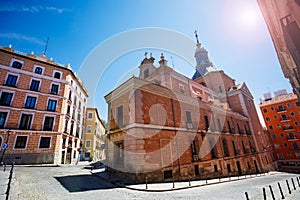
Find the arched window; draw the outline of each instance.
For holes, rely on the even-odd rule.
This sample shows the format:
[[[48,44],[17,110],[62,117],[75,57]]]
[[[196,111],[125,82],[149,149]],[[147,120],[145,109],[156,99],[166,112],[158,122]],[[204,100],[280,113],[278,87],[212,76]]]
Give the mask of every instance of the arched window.
[[[59,72],[55,72],[54,74],[54,78],[60,79],[61,78],[61,74]]]
[[[40,74],[42,74],[42,70],[43,71],[41,67],[36,67],[35,69],[35,73]]]
[[[18,61],[14,61],[12,65],[13,68],[21,69],[22,67],[22,63]]]

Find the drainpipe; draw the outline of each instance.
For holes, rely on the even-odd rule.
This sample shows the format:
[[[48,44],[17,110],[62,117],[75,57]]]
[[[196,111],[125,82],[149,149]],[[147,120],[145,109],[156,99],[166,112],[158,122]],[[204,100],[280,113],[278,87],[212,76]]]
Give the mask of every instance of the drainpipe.
[[[180,159],[178,149],[177,133],[176,128],[176,120],[174,110],[174,103],[172,98],[171,100],[172,114],[174,125],[174,133],[175,137],[176,151],[177,158],[178,164],[177,162],[178,166],[178,179],[179,181],[180,173]]]

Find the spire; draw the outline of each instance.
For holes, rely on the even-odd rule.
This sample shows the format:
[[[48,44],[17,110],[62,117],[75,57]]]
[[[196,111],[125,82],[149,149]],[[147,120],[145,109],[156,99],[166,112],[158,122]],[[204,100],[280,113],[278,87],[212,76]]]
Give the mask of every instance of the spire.
[[[201,46],[201,43],[199,41],[197,31],[196,29],[195,32],[194,31],[197,43],[197,45],[200,44]]]
[[[160,58],[161,60],[159,62],[160,66],[167,66],[167,62],[169,61],[165,60],[165,58],[162,52]]]

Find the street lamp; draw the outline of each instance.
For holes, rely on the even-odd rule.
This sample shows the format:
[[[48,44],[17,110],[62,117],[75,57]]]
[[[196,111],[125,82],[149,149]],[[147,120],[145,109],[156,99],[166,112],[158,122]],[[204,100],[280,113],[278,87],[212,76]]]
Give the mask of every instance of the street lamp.
[[[8,149],[8,144],[9,138],[11,134],[11,132],[9,129],[7,133],[8,133],[8,136],[7,136],[5,144],[3,146],[4,149],[0,159],[0,166],[4,165],[3,164],[3,161],[5,154],[7,147]]]

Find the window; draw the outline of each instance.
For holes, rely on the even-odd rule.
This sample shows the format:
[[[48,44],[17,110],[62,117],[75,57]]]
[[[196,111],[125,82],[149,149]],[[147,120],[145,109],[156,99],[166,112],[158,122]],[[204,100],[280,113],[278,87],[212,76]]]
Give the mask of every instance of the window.
[[[269,126],[269,130],[273,130],[273,126]]]
[[[67,107],[67,114],[71,115],[70,114],[70,110],[71,108],[69,104]]]
[[[93,118],[93,113],[88,113],[88,118],[91,119]]]
[[[61,78],[61,73],[59,72],[55,72],[54,74],[54,78],[59,79]]]
[[[270,118],[268,117],[266,117],[266,121],[270,121]]]
[[[288,120],[287,116],[285,115],[287,114],[283,114],[281,116],[283,121],[284,120]]]
[[[55,84],[52,84],[51,87],[50,93],[53,94],[57,95],[58,93],[58,91],[59,85]]]
[[[123,105],[119,106],[117,108],[117,123],[119,126],[123,126],[124,125],[123,116]]]
[[[68,132],[68,122],[70,121],[66,120],[65,121],[65,125],[64,132]]]
[[[281,125],[279,124],[276,125],[278,126],[276,127],[281,128]]]
[[[295,115],[294,112],[291,112],[291,116],[294,116]]]
[[[266,113],[267,113],[267,109],[263,109],[263,112]]]
[[[297,121],[293,123],[296,125],[297,127],[299,124]]]
[[[145,69],[147,70],[144,70],[144,78],[147,78],[149,75],[149,69]]]
[[[38,74],[42,74],[43,70],[41,67],[36,67],[34,72]]]
[[[93,126],[89,125],[87,127],[87,132],[90,133],[92,132],[92,127]]]
[[[290,108],[291,106],[291,104],[289,103],[287,103],[287,107]]]
[[[222,143],[224,152],[224,155],[225,157],[230,156],[228,146],[227,141],[224,137],[224,139],[222,139]]]
[[[280,149],[280,145],[278,144],[274,144],[275,149]]]
[[[2,92],[0,100],[0,105],[5,106],[10,106],[13,94],[11,93],[6,92]]]
[[[51,138],[52,137],[46,136],[42,136],[40,137],[39,148],[43,148],[46,149],[50,148]]]
[[[274,107],[271,107],[272,112],[274,109]]]
[[[277,138],[275,134],[273,134],[271,135],[272,139],[276,139]]]
[[[228,173],[231,173],[231,168],[230,164],[227,164],[227,167]]]
[[[293,142],[292,145],[294,150],[300,150],[299,146],[298,146],[297,142]]]
[[[191,112],[190,111],[186,111],[186,122],[188,123],[192,123],[192,119]]]
[[[4,128],[5,123],[7,115],[7,112],[0,112],[0,128]],[[1,142],[0,144],[1,146]]]
[[[205,130],[208,131],[209,127],[209,120],[207,115],[204,116],[205,122]]]
[[[36,98],[37,97],[27,96],[26,103],[25,104],[25,108],[34,109],[35,108]]]
[[[277,155],[279,159],[284,159],[284,157],[282,153],[278,153]]]
[[[232,132],[231,125],[230,127],[230,123],[231,122],[227,121],[228,128],[230,133]]]
[[[29,130],[31,125],[32,117],[34,115],[30,114],[22,114],[20,123],[19,128],[19,129],[24,130]]]
[[[19,77],[9,74],[6,81],[5,85],[8,86],[16,87],[17,79]]]
[[[54,118],[55,117],[52,117],[46,116],[44,122],[43,130],[46,131],[52,131],[53,130]]]
[[[222,132],[222,128],[221,124],[220,119],[217,119],[218,127],[219,132]]]
[[[68,98],[71,102],[72,98],[72,93],[73,92],[69,91],[69,98]]]
[[[55,113],[56,109],[57,100],[53,100],[49,99],[47,107],[47,111],[54,111]]]
[[[279,112],[287,110],[281,105],[279,105],[278,108],[277,112],[278,111]]]
[[[35,91],[39,91],[39,87],[40,81],[36,80],[32,80],[30,87],[30,90]]]
[[[179,83],[179,91],[183,93],[184,93],[184,85],[183,85]]]
[[[287,143],[284,143],[284,146],[287,147],[288,146]]]
[[[164,179],[169,179],[173,178],[173,175],[172,170],[166,170],[168,171],[164,171]]]
[[[91,142],[92,141],[88,140],[86,142],[86,147],[90,147],[91,146]]]
[[[17,135],[16,137],[15,146],[14,144],[14,149],[24,149],[26,148],[27,140],[28,136],[23,136]]]
[[[214,165],[214,172],[218,172],[218,166],[216,165]]]
[[[280,133],[280,137],[283,138],[284,136],[284,134],[282,133]]]
[[[78,97],[74,96],[74,103],[75,107],[77,104],[77,98]]]
[[[274,116],[274,119],[277,119],[277,116]]]
[[[13,61],[12,66],[14,68],[21,69],[23,64],[21,62],[17,61]]]

